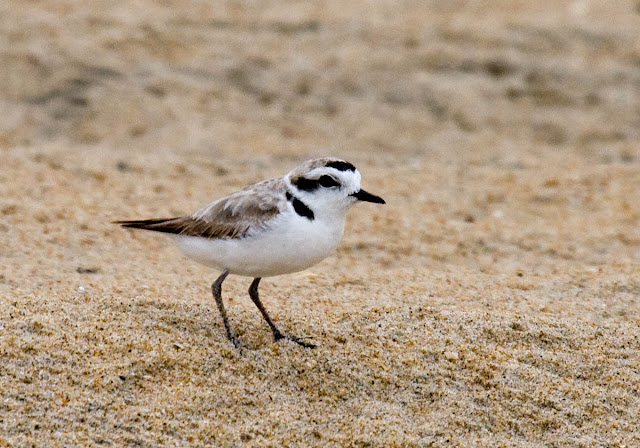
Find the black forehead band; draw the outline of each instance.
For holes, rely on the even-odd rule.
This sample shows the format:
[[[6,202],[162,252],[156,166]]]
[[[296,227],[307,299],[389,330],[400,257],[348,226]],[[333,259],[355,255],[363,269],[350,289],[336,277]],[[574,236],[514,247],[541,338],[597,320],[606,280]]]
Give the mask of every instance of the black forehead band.
[[[337,169],[339,171],[354,171],[354,173],[356,169],[355,166],[348,162],[344,161],[332,161],[328,163],[324,166]]]

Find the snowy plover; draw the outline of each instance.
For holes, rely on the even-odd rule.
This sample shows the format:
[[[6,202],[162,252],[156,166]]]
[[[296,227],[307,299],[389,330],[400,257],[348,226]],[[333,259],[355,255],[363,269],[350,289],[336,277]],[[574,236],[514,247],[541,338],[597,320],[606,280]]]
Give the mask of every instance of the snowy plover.
[[[124,227],[144,229],[172,234],[178,246],[187,256],[204,265],[223,271],[212,285],[212,292],[223,321],[228,339],[238,348],[239,341],[230,328],[221,293],[221,285],[229,273],[254,278],[249,289],[249,295],[269,326],[276,341],[285,338],[307,347],[315,347],[300,338],[283,334],[273,322],[258,296],[258,286],[261,278],[297,272],[313,266],[331,254],[343,236],[346,213],[358,200],[384,204],[384,199],[360,189],[361,175],[353,165],[343,160],[332,158],[322,158],[305,162],[283,177],[265,180],[216,201],[191,215],[175,218],[125,221],[115,221]]]

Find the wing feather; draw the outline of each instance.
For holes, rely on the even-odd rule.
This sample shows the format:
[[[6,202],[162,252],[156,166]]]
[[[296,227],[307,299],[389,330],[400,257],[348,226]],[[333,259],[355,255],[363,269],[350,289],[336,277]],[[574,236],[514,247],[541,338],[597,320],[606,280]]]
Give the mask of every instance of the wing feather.
[[[127,228],[137,228],[167,233],[216,239],[230,239],[246,237],[256,231],[267,228],[270,221],[286,207],[285,184],[283,178],[276,178],[263,181],[220,199],[212,203],[189,216],[175,218],[123,221],[115,222]]]

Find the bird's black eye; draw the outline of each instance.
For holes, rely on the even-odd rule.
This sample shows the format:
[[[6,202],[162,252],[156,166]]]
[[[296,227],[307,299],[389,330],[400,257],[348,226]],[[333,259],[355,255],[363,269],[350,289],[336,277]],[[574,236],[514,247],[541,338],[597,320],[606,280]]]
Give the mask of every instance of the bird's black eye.
[[[327,188],[333,187],[336,186],[340,186],[339,181],[338,183],[335,179],[328,175],[324,175],[320,177],[318,181],[321,186]]]

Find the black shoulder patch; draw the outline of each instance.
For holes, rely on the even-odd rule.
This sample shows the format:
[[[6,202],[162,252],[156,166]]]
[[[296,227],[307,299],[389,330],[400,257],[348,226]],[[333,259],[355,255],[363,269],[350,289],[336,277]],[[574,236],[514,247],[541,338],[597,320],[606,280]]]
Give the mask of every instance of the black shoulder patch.
[[[299,177],[292,182],[299,190],[306,191],[313,191],[319,188],[319,181],[316,179],[310,179],[303,177]]]
[[[325,166],[337,169],[339,171],[354,171],[356,170],[355,166],[348,162],[344,161],[330,161],[332,162],[328,162]]]
[[[286,199],[291,202],[295,212],[300,216],[305,217],[311,221],[314,219],[314,214],[312,210],[303,202],[297,198],[287,191],[286,194]]]

